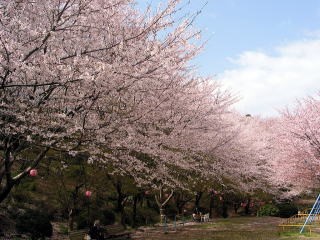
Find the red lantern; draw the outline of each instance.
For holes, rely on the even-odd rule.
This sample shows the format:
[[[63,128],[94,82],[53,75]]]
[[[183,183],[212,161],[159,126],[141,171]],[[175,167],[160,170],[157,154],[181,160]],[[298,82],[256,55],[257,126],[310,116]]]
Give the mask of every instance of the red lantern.
[[[90,196],[91,198],[92,192],[88,190],[85,192],[85,196],[89,198]]]
[[[33,177],[37,176],[37,170],[35,169],[31,169],[29,173],[30,176]]]

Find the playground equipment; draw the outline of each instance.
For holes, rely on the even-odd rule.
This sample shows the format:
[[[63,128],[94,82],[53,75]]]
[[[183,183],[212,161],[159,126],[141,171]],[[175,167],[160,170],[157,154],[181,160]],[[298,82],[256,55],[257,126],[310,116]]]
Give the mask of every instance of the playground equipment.
[[[308,210],[304,212],[300,212],[297,214],[289,218],[284,222],[280,224],[279,225],[282,231],[285,231],[285,229],[294,228],[299,228],[301,234],[306,229],[308,229],[309,233],[311,234],[313,228],[317,227],[317,223],[319,223],[320,221],[320,194],[319,194],[311,210],[310,211]]]
[[[281,231],[283,231],[283,232],[290,229],[296,229],[298,228],[300,229],[304,224],[309,214],[305,213],[299,213],[287,219],[282,223],[278,225]],[[308,230],[311,235],[312,228],[312,225],[310,224],[306,224],[305,226]],[[297,230],[293,230],[295,231]]]
[[[305,227],[312,224],[315,220],[319,220],[320,206],[320,194],[319,194],[312,208],[303,225],[300,230],[300,234],[301,233],[303,232]]]

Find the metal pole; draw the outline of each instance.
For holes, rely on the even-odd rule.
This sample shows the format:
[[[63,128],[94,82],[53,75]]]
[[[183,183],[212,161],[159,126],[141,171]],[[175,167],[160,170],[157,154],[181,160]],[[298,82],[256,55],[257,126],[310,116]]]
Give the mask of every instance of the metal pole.
[[[164,216],[164,226],[163,224],[164,229],[164,233],[167,233],[168,232],[167,225],[167,218],[168,217]]]
[[[300,234],[302,233],[307,223],[312,219],[314,218],[312,217],[314,209],[316,209],[319,203],[320,202],[318,202],[320,198],[320,194],[319,194],[316,200],[316,201],[313,206],[303,226],[301,227]]]

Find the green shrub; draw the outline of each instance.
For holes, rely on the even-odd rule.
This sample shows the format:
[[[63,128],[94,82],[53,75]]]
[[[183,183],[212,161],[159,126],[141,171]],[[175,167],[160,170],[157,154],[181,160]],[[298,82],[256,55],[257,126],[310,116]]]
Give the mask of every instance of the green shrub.
[[[65,224],[59,224],[59,233],[64,235],[68,235],[68,230],[69,232],[68,226]]]
[[[24,213],[18,216],[16,222],[16,227],[18,232],[23,233],[27,233],[31,234],[31,238],[34,240],[35,239],[39,239],[39,238],[43,239],[46,237],[51,237],[53,229],[48,216],[44,213],[37,210],[31,210],[29,209]]]
[[[133,219],[133,215],[132,208],[126,208],[125,213],[126,211],[125,222],[125,223],[133,227],[137,227],[138,226],[154,224],[159,222],[159,213],[156,211],[150,208],[137,208],[135,223],[134,223]],[[170,217],[168,218],[172,217],[173,220],[173,216],[167,216]]]
[[[90,224],[93,220],[89,219],[88,218],[88,212],[86,211],[84,211],[80,213],[76,218],[77,229],[83,229],[88,228]]]
[[[110,225],[115,223],[116,216],[115,216],[114,212],[113,212],[110,210],[106,209],[102,211],[102,215],[103,215],[101,219],[102,224],[106,225]]]
[[[279,213],[278,216],[284,218],[288,218],[298,213],[298,207],[291,203],[281,203],[277,205],[278,209],[279,209]]]
[[[102,210],[103,211],[93,208],[91,209],[90,210],[90,215],[88,218],[88,211],[86,210],[81,211],[79,215],[76,218],[77,229],[84,229],[89,227],[93,224],[95,220],[99,220],[103,225],[110,225],[115,223],[116,217],[114,212],[108,209]]]
[[[258,210],[257,215],[258,216],[278,216],[279,212],[279,211],[278,207],[272,204],[267,204],[263,206]]]

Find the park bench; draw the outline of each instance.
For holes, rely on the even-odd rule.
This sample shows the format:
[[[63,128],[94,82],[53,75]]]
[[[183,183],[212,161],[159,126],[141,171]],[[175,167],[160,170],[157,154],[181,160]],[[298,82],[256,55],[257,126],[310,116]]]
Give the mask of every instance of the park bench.
[[[81,230],[77,230],[69,232],[69,239],[72,240],[83,240],[85,236],[88,232],[88,230],[83,229]]]
[[[209,213],[205,214],[200,214],[201,218],[201,222],[208,222],[210,220],[209,217]]]
[[[130,238],[130,236],[131,232],[127,231],[122,225],[118,224],[113,224],[115,225],[107,225],[106,228],[107,234],[106,239],[121,239]]]
[[[192,213],[192,217],[193,221],[200,222],[201,221],[201,217],[200,213],[198,214],[194,213],[193,215]]]

